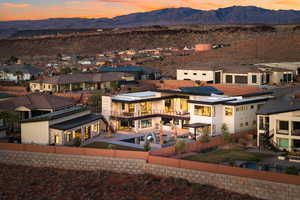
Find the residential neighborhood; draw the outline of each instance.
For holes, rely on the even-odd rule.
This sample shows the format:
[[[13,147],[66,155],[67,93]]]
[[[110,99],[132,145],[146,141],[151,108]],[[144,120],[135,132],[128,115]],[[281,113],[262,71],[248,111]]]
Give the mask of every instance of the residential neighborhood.
[[[300,13],[295,2],[279,2],[257,0],[250,5],[246,2],[235,3],[222,0],[217,2],[201,1],[111,1],[45,1],[36,0],[25,2],[0,2],[0,200],[21,199],[140,200],[300,200]]]

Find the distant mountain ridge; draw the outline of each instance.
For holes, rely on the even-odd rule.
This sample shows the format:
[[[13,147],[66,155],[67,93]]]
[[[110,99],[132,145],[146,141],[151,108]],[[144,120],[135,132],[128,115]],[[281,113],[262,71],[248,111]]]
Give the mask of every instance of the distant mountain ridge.
[[[93,19],[83,18],[54,18],[42,20],[31,20],[9,21],[0,21],[0,34],[14,32],[21,30],[59,29],[82,29],[128,27],[148,26],[155,25],[176,25],[199,24],[287,24],[300,23],[300,11],[294,10],[270,10],[252,6],[234,6],[232,7],[222,8],[215,10],[206,11],[183,7],[181,8],[170,8],[140,13],[136,13],[110,18],[97,18]]]

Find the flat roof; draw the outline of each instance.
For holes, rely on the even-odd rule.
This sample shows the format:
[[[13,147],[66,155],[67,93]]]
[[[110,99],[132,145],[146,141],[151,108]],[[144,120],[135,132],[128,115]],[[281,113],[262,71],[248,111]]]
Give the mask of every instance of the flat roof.
[[[75,106],[70,108],[69,108],[53,112],[41,115],[27,119],[23,120],[22,123],[36,122],[41,121],[47,121],[51,120],[56,119],[67,116],[80,112],[87,110],[87,109],[81,106]]]
[[[183,127],[188,128],[199,128],[209,126],[212,124],[200,123],[192,123],[190,124],[183,124]]]
[[[49,127],[53,129],[63,130],[67,130],[81,126],[85,124],[87,124],[96,121],[103,118],[102,117],[101,115],[91,114],[89,114],[87,115],[73,119],[57,124],[52,125],[52,126]]]
[[[129,101],[133,101],[145,99],[158,97],[156,96],[157,92],[149,91],[144,91],[146,92],[142,92],[130,93],[117,95],[112,97],[112,100],[116,100]]]
[[[273,98],[272,96],[258,97],[244,98],[240,96],[238,97],[219,96],[213,96],[211,97],[201,97],[189,100],[190,103],[216,105],[214,104],[232,105],[239,105],[253,103],[263,101],[265,101],[271,98]]]

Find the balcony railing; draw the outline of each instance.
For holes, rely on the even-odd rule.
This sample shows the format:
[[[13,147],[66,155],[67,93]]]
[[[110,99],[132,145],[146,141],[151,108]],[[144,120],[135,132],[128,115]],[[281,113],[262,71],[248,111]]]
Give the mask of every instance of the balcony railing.
[[[115,117],[127,118],[140,117],[154,115],[165,115],[181,117],[190,117],[190,114],[188,112],[180,111],[169,111],[153,110],[154,111],[146,112],[137,112],[133,113],[129,112],[112,112],[112,116]]]

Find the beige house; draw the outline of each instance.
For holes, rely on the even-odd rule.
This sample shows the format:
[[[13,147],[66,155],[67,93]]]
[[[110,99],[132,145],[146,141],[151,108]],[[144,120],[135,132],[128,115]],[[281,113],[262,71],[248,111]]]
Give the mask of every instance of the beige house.
[[[101,89],[110,88],[112,83],[121,80],[126,75],[122,73],[111,73],[97,73],[89,74],[85,73],[79,74],[72,74],[56,76],[50,77],[46,79],[31,81],[30,84],[30,90],[33,92],[37,91],[52,92],[78,91],[79,90],[96,90]]]
[[[72,145],[76,139],[84,143],[84,141],[100,135],[101,133],[106,132],[107,128],[107,122],[103,120],[102,116],[100,115],[93,114],[88,110],[82,107],[74,107],[54,112],[31,118],[32,119],[23,120],[21,124],[21,142],[25,144],[56,145]]]
[[[225,66],[214,67],[200,66],[195,66],[190,69],[177,69],[177,80],[185,80],[204,81],[209,83],[234,84],[261,85],[268,84],[281,84],[286,83],[293,82],[293,71],[287,69],[267,67],[268,66],[252,65],[234,65],[230,66],[229,65]]]
[[[176,126],[179,130],[184,130],[198,136],[202,134],[204,127],[208,126],[210,135],[217,135],[221,134],[221,128],[224,123],[228,125],[228,132],[233,133],[254,129],[256,126],[256,113],[259,107],[263,104],[270,98],[269,93],[262,92],[258,89],[251,93],[251,88],[243,86],[239,86],[238,90],[235,88],[238,92],[231,96],[225,95],[231,92],[228,88],[224,87],[224,92],[212,86],[201,86],[197,87],[182,87],[173,90],[165,89],[161,89],[157,91],[150,91],[134,93],[122,94],[114,96],[102,96],[102,114],[106,119],[110,119],[115,130],[120,131],[135,132],[137,133],[142,132],[153,131],[158,128],[161,122],[164,130],[169,131]],[[242,93],[246,90],[249,93]]]
[[[258,146],[268,148],[278,148],[276,149],[291,151],[300,150],[300,104],[299,100],[287,100],[289,101],[281,100],[271,101],[262,106],[257,115],[257,120],[258,124],[257,129],[257,142]]]

